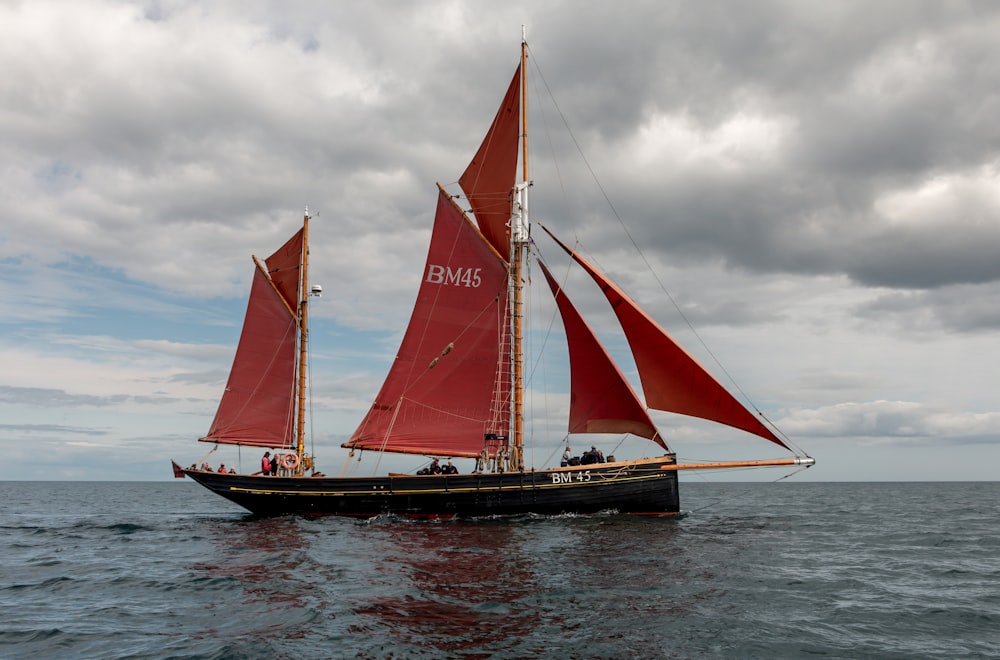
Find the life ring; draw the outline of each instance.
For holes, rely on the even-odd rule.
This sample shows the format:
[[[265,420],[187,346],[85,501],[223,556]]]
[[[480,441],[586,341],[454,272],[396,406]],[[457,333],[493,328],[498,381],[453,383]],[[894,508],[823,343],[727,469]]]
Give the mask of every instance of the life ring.
[[[281,465],[286,469],[293,471],[297,469],[300,463],[300,456],[296,453],[289,453],[282,456]]]

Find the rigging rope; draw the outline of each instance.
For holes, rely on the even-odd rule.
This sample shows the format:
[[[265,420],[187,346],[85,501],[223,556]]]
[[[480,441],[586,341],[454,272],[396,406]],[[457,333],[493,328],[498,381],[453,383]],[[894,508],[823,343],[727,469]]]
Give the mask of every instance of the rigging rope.
[[[724,502],[731,502],[738,496],[742,497],[750,492],[751,488],[747,487],[737,493],[724,497],[720,497],[711,503],[695,509],[690,510],[691,513],[699,512],[717,505]],[[806,469],[811,466],[805,465],[789,473],[768,482],[753,482],[757,484],[772,484],[790,477]],[[720,482],[713,482],[705,479],[703,475],[695,473],[697,477],[707,484],[717,484]],[[743,468],[746,470],[756,469],[758,468]]]

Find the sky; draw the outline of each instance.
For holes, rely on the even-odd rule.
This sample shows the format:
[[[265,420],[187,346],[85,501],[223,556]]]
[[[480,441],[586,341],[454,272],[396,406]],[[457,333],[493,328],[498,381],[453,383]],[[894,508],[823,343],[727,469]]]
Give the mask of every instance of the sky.
[[[169,480],[169,461],[198,462],[212,446],[196,442],[209,428],[235,350],[253,268],[250,255],[267,256],[299,228],[306,205],[311,213],[311,276],[325,291],[312,305],[310,442],[327,474],[338,472],[346,457],[340,448],[373,400],[397,347],[419,284],[439,181],[450,189],[474,153],[517,65],[523,24],[529,46],[532,216],[587,253],[728,386],[732,385],[818,463],[795,481],[996,480],[1000,456],[1000,7],[994,2],[550,2],[121,2],[0,2],[0,397],[0,480]],[[732,459],[782,455],[779,448],[695,421],[656,413],[667,442],[685,459]],[[530,464],[540,466],[559,450],[563,429],[547,411],[533,419]],[[775,480],[790,470],[704,474],[707,480]],[[260,452],[222,448],[208,459],[253,466]],[[534,343],[543,342],[552,317],[539,310],[532,318]],[[531,399],[541,399],[541,375],[533,372]],[[551,244],[542,255],[561,264]],[[565,391],[550,396],[565,409]]]

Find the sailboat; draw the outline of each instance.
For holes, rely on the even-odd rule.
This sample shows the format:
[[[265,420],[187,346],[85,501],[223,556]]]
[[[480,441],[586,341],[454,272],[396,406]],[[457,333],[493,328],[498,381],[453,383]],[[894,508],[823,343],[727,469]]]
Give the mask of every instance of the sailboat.
[[[187,477],[256,514],[437,517],[617,512],[624,514],[671,515],[679,513],[678,472],[682,470],[780,466],[812,466],[814,460],[788,443],[757,414],[753,414],[612,280],[549,229],[542,227],[569,260],[593,278],[617,316],[638,370],[641,398],[533,247],[529,200],[526,92],[527,43],[522,40],[520,61],[484,140],[458,181],[462,192],[452,195],[440,183],[431,240],[412,315],[386,379],[354,432],[341,446],[351,452],[410,454],[435,462],[416,473],[325,476],[304,446],[309,297],[320,288],[308,286],[309,214],[305,214],[302,227],[272,256],[257,260],[244,325],[229,379],[205,442],[273,450],[277,470],[247,474],[212,470],[206,463],[185,468],[174,463],[174,476]],[[621,434],[649,444],[656,456],[619,461],[595,451],[540,469],[526,464],[524,310],[529,260],[538,265],[562,319],[570,354],[568,434]],[[669,411],[729,426],[788,452],[783,458],[769,460],[681,463],[649,415],[650,410]],[[474,460],[475,469],[462,473],[438,469],[438,460]]]

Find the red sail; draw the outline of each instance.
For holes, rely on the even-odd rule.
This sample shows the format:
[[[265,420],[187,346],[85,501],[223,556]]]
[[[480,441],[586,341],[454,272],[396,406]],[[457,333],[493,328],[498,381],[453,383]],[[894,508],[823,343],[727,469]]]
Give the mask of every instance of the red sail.
[[[508,295],[506,263],[441,189],[424,274],[412,316],[393,365],[369,412],[344,447],[446,456],[478,456],[483,448],[485,434],[508,435],[509,423],[510,363],[506,348]]]
[[[264,272],[256,268],[242,333],[224,394],[209,432],[201,441],[268,447],[290,447],[293,441],[292,432],[295,395],[295,379],[297,320]]]
[[[288,304],[289,308],[295,310],[300,300],[300,291],[302,256],[304,231],[300,230],[293,236],[278,250],[266,259],[268,274],[277,289]]]
[[[543,263],[538,261],[557,302],[565,329],[570,357],[571,381],[571,395],[569,433],[630,433],[652,440],[669,451],[634,391],[585,321],[566,296]]]
[[[588,272],[605,294],[616,314],[627,338],[638,369],[647,405],[651,408],[698,417],[735,427],[759,436],[788,449],[780,439],[734,397],[692,356],[674,340],[618,287],[584,259],[546,229],[550,236]]]
[[[511,213],[511,194],[516,176],[520,119],[520,91],[521,71],[519,66],[493,122],[477,153],[458,181],[468,198],[480,230],[492,246],[506,259],[509,254],[508,230],[507,226]]]

